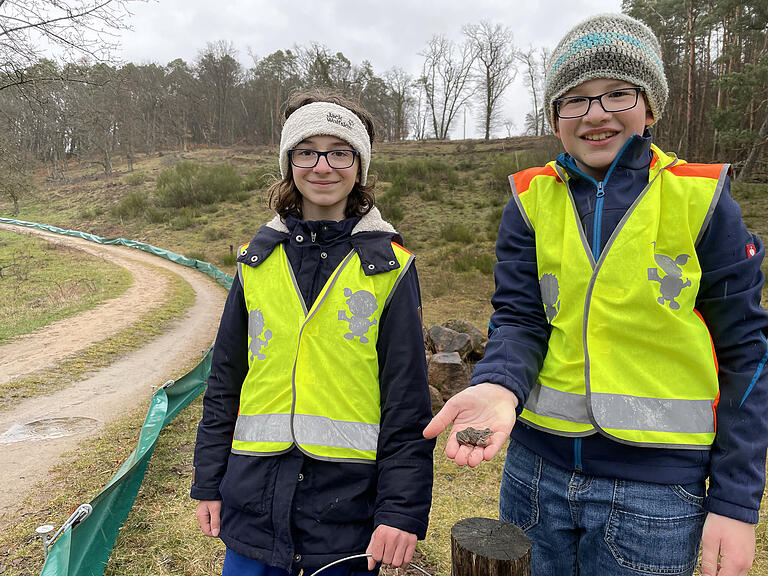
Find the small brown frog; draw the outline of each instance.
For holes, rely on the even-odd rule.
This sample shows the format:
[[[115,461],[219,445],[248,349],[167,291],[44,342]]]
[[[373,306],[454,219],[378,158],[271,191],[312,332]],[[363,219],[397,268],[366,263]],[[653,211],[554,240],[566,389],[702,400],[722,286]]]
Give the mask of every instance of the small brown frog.
[[[456,441],[461,445],[485,447],[489,444],[491,436],[493,432],[490,428],[486,428],[483,430],[478,430],[472,427],[469,427],[456,433]]]

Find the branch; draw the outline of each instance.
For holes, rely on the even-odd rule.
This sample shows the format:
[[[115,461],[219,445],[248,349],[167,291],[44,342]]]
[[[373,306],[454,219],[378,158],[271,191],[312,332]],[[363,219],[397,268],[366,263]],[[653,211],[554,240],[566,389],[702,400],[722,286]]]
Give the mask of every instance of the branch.
[[[72,13],[68,11],[67,15],[38,22],[32,23],[26,23],[25,25],[7,29],[3,28],[3,31],[0,36],[8,35],[12,33],[32,28],[40,29],[55,23],[68,20],[75,20],[91,14],[110,4],[116,0],[106,0],[100,4],[94,6],[79,13]],[[22,20],[10,17],[6,15],[6,19]],[[6,0],[2,0],[1,5]]]

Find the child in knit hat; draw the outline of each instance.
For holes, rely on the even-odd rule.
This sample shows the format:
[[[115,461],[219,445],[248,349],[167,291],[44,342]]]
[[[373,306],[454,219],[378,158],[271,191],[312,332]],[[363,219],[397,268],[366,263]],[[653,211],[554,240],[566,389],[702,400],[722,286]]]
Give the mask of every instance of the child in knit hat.
[[[445,453],[459,464],[474,466],[493,457],[511,434],[500,493],[500,518],[521,526],[532,539],[531,571],[535,575],[693,574],[701,541],[701,571],[704,576],[746,574],[752,564],[765,468],[768,398],[768,315],[760,304],[764,248],[759,238],[747,230],[730,192],[730,165],[691,164],[653,145],[649,128],[661,118],[668,94],[659,43],[647,26],[623,14],[604,14],[583,21],[566,34],[550,56],[546,86],[549,121],[565,150],[554,162],[510,176],[512,198],[502,216],[497,245],[496,286],[486,356],[475,366],[470,388],[451,399],[424,432],[430,438],[454,422]],[[454,433],[468,426],[495,431],[488,447],[459,446]]]
[[[433,442],[420,435],[431,415],[420,315],[420,292],[412,255],[401,246],[402,239],[374,206],[373,185],[367,178],[375,129],[370,115],[355,103],[328,93],[306,93],[293,96],[286,105],[279,156],[282,179],[273,185],[269,202],[278,214],[240,249],[236,275],[220,322],[195,450],[192,498],[199,500],[197,517],[203,533],[226,543],[223,576],[283,576],[311,573],[337,560],[367,553],[369,557],[340,563],[322,572],[334,576],[370,573],[379,562],[397,567],[409,564],[418,538],[425,538],[431,499]]]

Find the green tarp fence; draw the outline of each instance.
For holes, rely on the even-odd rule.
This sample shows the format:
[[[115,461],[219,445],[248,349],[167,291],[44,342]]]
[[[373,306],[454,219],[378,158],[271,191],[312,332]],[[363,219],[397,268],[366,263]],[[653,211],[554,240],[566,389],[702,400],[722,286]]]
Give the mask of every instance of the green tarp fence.
[[[173,419],[185,407],[204,390],[210,369],[212,347],[197,366],[178,380],[168,382],[153,395],[148,412],[141,430],[137,446],[110,481],[90,503],[92,510],[91,514],[73,527],[67,527],[51,546],[40,576],[102,576],[120,528],[129,514],[144,478],[145,472],[160,433]],[[206,262],[180,255],[142,242],[120,238],[109,239],[87,233],[13,219],[0,218],[1,223],[36,228],[59,234],[78,237],[102,244],[114,244],[127,246],[149,252],[182,265],[200,270],[229,290],[233,278]]]

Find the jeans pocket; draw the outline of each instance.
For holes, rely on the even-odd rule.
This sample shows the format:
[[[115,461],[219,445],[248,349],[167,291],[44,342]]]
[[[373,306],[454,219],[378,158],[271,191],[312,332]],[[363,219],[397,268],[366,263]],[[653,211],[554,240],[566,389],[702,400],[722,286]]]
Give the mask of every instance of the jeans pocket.
[[[512,523],[524,530],[530,529],[539,522],[538,490],[542,464],[541,458],[514,440],[511,439],[507,452],[500,490],[499,513],[500,520]]]
[[[615,484],[613,505],[605,536],[605,541],[617,562],[622,566],[644,573],[672,575],[692,573],[697,561],[699,547],[705,515],[703,507],[704,481],[683,485],[663,485],[617,480]]]

